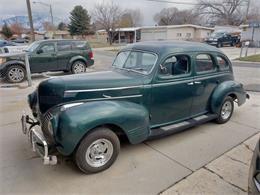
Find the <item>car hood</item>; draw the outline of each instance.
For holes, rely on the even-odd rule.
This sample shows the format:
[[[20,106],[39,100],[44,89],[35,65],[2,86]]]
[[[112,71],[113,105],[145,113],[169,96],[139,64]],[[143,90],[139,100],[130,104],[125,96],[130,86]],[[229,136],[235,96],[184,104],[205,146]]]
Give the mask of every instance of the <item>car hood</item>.
[[[71,102],[80,102],[102,100],[111,99],[122,98],[130,96],[136,96],[140,95],[143,83],[143,75],[139,75],[141,74],[112,70],[114,71],[108,71],[88,73],[83,74],[73,75],[50,79],[42,82],[38,88],[38,93],[39,107],[41,112],[44,113],[49,109],[57,105],[67,104]]]

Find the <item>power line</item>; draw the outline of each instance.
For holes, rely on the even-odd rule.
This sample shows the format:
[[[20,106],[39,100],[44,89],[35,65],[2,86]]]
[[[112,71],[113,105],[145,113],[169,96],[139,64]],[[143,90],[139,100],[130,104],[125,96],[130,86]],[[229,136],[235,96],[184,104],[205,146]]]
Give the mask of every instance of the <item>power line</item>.
[[[164,3],[169,3],[183,5],[199,5],[199,3],[185,2],[178,2],[174,1],[160,0],[146,0],[149,1],[157,2]]]

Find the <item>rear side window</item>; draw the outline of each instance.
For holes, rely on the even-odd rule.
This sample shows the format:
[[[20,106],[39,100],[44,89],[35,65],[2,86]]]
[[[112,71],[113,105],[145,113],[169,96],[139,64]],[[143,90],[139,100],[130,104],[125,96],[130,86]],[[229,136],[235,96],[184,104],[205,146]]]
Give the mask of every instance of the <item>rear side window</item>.
[[[207,54],[201,54],[197,55],[195,60],[196,62],[196,67],[195,65],[196,72],[201,73],[205,72],[214,71],[215,69],[213,61],[211,56]]]
[[[87,49],[87,43],[84,41],[77,41],[73,42],[73,47],[72,45],[73,49],[78,50],[82,50]]]
[[[217,59],[217,63],[219,67],[220,70],[225,70],[229,68],[229,66],[228,61],[221,56],[217,56],[216,59]]]
[[[58,42],[57,45],[58,51],[70,51],[72,49],[72,45],[71,42]]]

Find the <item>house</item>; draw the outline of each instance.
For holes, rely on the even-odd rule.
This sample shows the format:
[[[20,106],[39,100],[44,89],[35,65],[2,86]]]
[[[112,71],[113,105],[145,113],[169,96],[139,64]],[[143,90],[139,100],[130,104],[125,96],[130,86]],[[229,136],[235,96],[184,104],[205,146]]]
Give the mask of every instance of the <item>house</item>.
[[[141,27],[141,41],[162,40],[185,40],[198,41],[202,41],[211,34],[214,30],[214,28],[210,28],[196,25],[188,24],[184,24],[182,25],[178,25],[158,26],[153,26]]]
[[[250,45],[253,46],[260,47],[260,22],[253,22],[249,24],[246,24],[240,25],[241,30],[242,28],[241,37],[241,41],[250,41]]]
[[[46,31],[44,36],[47,38],[52,39],[70,39],[71,37],[70,33],[68,31],[64,30],[64,31],[59,30],[56,30],[52,31]]]

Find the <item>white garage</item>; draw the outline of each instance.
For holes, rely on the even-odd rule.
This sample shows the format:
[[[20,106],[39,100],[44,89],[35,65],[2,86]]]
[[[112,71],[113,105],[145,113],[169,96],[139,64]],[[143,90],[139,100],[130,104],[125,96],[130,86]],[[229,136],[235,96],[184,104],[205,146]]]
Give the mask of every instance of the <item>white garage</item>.
[[[214,28],[210,28],[196,25],[188,24],[184,24],[186,25],[175,25],[161,26],[157,26],[141,27],[141,41],[163,40],[186,40],[201,41],[208,36],[214,31]]]

